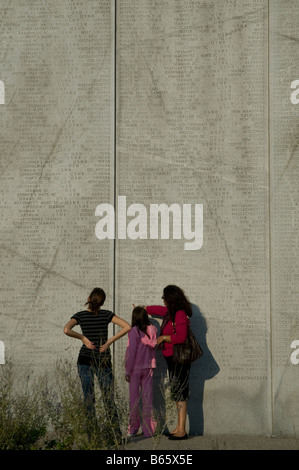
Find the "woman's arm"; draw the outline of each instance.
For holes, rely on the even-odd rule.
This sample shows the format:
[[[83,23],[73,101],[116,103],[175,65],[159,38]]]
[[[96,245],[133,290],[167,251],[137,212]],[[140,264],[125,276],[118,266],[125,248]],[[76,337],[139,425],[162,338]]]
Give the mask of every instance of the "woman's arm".
[[[113,336],[104,344],[99,348],[100,352],[103,352],[108,349],[111,345],[113,343],[129,332],[131,329],[131,327],[128,322],[115,315],[114,315],[111,322],[121,327],[121,330]]]
[[[169,342],[170,344],[171,340],[171,336],[169,335],[161,335],[163,336],[159,336],[157,339],[157,345],[159,345],[164,342]]]
[[[148,314],[152,316],[158,316],[163,317],[166,315],[167,311],[167,306],[153,305],[151,306],[146,306],[145,308]]]
[[[82,334],[72,330],[78,324],[76,319],[72,318],[65,326],[63,330],[63,331],[67,336],[81,340],[85,346],[89,349],[95,349],[96,347],[93,342],[92,342],[86,337]]]
[[[174,344],[180,344],[185,342],[187,336],[187,332],[188,324],[189,320],[184,311],[178,311],[177,313],[176,311],[175,326],[175,333],[174,333],[170,335],[163,335],[158,337],[157,339],[157,343],[158,345],[162,343],[162,342],[166,342]]]

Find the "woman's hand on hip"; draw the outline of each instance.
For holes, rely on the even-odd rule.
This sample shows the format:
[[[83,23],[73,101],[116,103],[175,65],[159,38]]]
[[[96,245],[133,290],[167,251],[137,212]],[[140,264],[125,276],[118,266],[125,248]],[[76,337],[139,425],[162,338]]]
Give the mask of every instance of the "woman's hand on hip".
[[[96,348],[95,344],[88,339],[87,337],[83,336],[82,341],[83,343],[87,348],[92,350]]]
[[[99,350],[101,353],[104,352],[109,348],[110,344],[111,343],[107,342],[106,343],[100,346],[99,349]]]

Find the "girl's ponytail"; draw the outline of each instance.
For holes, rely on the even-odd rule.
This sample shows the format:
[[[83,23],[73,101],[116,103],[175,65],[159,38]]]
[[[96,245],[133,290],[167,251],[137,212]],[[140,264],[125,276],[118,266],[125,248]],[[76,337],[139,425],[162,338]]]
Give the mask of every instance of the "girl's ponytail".
[[[99,288],[94,288],[89,297],[88,300],[84,305],[88,305],[90,310],[97,316],[101,307],[104,303],[106,298],[106,295],[103,289]]]

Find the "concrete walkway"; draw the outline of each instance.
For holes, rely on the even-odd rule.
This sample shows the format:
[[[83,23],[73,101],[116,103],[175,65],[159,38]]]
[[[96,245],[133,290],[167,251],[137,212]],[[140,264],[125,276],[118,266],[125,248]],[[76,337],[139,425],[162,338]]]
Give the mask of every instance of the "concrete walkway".
[[[240,436],[236,435],[210,436],[189,436],[188,440],[176,441],[171,441],[166,436],[162,436],[155,438],[144,438],[140,436],[128,440],[125,449],[129,451],[136,450],[158,451],[165,450],[177,451],[200,450],[299,450],[299,439],[295,438],[282,438],[258,436]]]

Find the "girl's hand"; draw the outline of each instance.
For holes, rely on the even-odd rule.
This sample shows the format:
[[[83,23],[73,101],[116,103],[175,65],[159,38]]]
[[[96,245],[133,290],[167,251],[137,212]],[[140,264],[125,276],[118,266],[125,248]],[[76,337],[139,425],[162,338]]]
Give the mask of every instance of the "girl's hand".
[[[125,380],[128,382],[130,382],[130,376],[126,374],[125,376]]]
[[[87,338],[84,336],[83,335],[82,341],[83,343],[87,348],[92,350],[96,348],[96,347],[93,342],[92,342]]]

